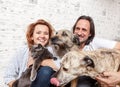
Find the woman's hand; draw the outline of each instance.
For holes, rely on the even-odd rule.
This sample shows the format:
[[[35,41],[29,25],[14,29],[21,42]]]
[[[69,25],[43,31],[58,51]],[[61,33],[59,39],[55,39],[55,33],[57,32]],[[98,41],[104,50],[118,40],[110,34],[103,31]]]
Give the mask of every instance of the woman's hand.
[[[17,80],[14,80],[10,82],[9,81],[8,86],[11,87],[12,87],[12,84]]]
[[[119,82],[120,84],[120,72],[105,72],[104,71],[103,76],[99,76],[95,78],[99,81],[97,82],[99,82],[103,85],[104,85],[104,84],[108,86],[106,87],[115,87]],[[103,86],[103,87],[104,87],[105,86]]]

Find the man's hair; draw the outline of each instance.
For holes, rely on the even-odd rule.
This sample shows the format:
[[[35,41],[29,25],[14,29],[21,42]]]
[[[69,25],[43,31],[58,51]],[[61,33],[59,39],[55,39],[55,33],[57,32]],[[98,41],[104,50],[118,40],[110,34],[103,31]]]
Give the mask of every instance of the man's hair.
[[[86,45],[88,45],[93,39],[95,35],[95,28],[93,19],[89,16],[88,16],[82,15],[84,16],[80,16],[75,23],[72,30],[73,30],[73,34],[76,26],[76,25],[80,19],[88,20],[90,24],[90,31],[91,37],[90,35],[88,39],[85,44]]]

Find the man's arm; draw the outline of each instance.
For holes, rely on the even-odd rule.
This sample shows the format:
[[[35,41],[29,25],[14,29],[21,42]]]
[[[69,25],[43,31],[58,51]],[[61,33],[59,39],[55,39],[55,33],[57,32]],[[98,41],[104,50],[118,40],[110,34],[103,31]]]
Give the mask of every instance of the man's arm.
[[[114,48],[117,49],[119,49],[120,51],[120,42],[118,42],[116,43]]]
[[[95,78],[99,81],[97,82],[103,83],[111,87],[115,87],[115,84],[116,86],[119,82],[120,84],[120,71],[118,72],[105,72],[103,73],[104,77],[97,77]]]
[[[120,83],[120,71],[116,72],[105,72],[102,74],[106,77],[96,77],[96,78],[99,82],[107,85],[111,87],[115,87],[116,84]],[[120,42],[116,42],[116,45],[115,43],[114,49],[116,49],[120,50]]]

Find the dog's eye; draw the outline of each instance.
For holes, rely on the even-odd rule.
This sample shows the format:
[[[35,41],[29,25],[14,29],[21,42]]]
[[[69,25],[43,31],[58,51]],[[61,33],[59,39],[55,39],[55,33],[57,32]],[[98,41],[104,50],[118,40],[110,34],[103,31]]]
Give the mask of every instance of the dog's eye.
[[[62,36],[68,36],[66,32],[64,32],[63,31]]]
[[[68,71],[68,69],[64,67],[63,68],[64,71]]]
[[[55,33],[58,34],[58,32]]]

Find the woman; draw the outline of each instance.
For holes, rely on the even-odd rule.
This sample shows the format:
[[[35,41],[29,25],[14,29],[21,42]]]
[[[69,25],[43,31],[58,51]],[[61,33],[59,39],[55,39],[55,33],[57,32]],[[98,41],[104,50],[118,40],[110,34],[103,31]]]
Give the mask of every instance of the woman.
[[[28,66],[29,67],[32,63],[33,65],[33,58],[31,58],[29,54],[30,54],[29,50],[32,45],[37,44],[41,44],[42,46],[46,46],[47,48],[49,41],[49,40],[51,37],[53,33],[53,29],[51,25],[47,22],[44,20],[41,19],[36,22],[31,24],[30,24],[27,30],[26,36],[28,45],[29,46],[21,48],[17,51],[16,51],[15,55],[13,57],[4,77],[5,79],[5,83],[10,87],[11,87],[14,81],[21,76],[22,72],[24,72]],[[57,69],[56,65],[55,65],[53,60],[52,59],[48,59],[44,61],[43,61],[41,65],[42,67],[38,70],[36,79],[32,83],[31,87],[49,87],[50,85],[50,81],[49,81],[51,77],[51,76],[54,72],[55,69]],[[50,48],[47,49],[50,50]]]

